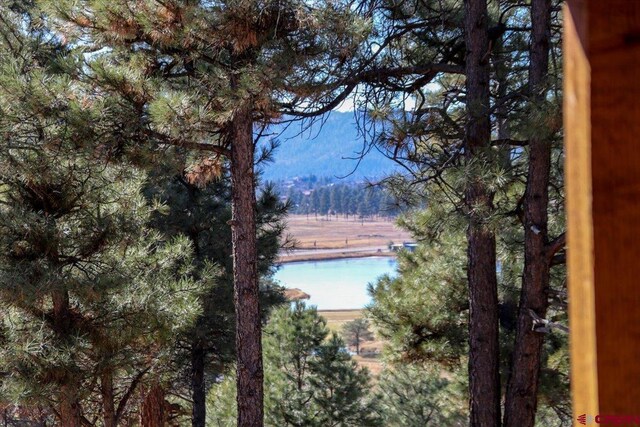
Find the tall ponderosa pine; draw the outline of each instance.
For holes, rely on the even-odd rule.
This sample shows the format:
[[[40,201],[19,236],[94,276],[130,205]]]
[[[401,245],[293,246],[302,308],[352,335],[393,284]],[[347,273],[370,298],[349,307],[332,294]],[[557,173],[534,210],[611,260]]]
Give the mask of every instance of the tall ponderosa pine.
[[[235,330],[233,295],[233,268],[231,254],[231,229],[228,222],[231,218],[231,192],[227,173],[215,178],[206,173],[209,162],[205,160],[190,168],[183,169],[188,157],[174,152],[171,161],[166,157],[162,167],[157,167],[145,191],[150,199],[160,201],[167,210],[154,213],[152,226],[167,236],[187,236],[194,250],[194,277],[203,279],[210,271],[213,263],[220,272],[213,287],[200,297],[201,313],[194,325],[184,331],[177,338],[175,360],[175,369],[179,374],[176,390],[189,389],[192,400],[192,426],[204,426],[206,419],[206,393],[218,375],[222,374],[233,361],[235,352],[234,345]],[[273,304],[282,302],[283,298],[279,287],[272,284],[269,278],[280,247],[280,239],[284,228],[283,219],[286,209],[268,185],[258,199],[256,209],[258,232],[257,244],[259,255],[258,270],[261,280],[260,297],[263,318]]]
[[[73,58],[42,31],[26,31],[24,18],[2,8],[2,67],[0,71],[0,128],[4,142],[0,150],[0,303],[2,307],[2,395],[26,406],[36,405],[50,407],[61,425],[77,427],[96,419],[111,427],[128,422],[135,393],[150,371],[160,371],[172,348],[172,336],[196,317],[195,296],[204,288],[190,279],[191,251],[186,239],[167,240],[147,227],[152,209],[140,194],[145,177],[125,162],[105,162],[99,154],[110,145],[110,130],[104,126],[100,99],[91,99],[86,87],[71,82],[66,76],[59,73]]]
[[[481,427],[499,426],[501,422],[500,407],[500,375],[497,277],[496,272],[496,243],[494,231],[486,224],[493,211],[493,193],[476,168],[478,164],[488,160],[491,149],[490,94],[488,53],[491,47],[489,42],[487,0],[465,0],[465,46],[466,106],[467,118],[463,140],[465,161],[470,172],[465,190],[465,207],[469,220],[467,231],[467,270],[469,293],[469,355],[470,425]]]
[[[538,398],[539,380],[543,354],[543,344],[545,335],[533,330],[531,311],[542,318],[546,317],[549,300],[549,292],[551,279],[550,270],[556,254],[564,249],[565,241],[564,232],[553,239],[549,229],[549,189],[551,181],[552,145],[557,129],[556,125],[536,133],[529,140],[529,156],[526,187],[522,200],[524,235],[524,268],[513,357],[506,394],[505,405],[504,425],[530,427],[535,423]],[[559,103],[557,98],[548,96],[550,86],[549,77],[549,60],[552,38],[551,28],[552,18],[552,0],[532,0],[530,9],[531,23],[530,59],[528,81],[531,113],[535,116],[545,116],[544,109]]]
[[[257,264],[254,171],[254,124],[266,124],[284,112],[296,113],[298,109],[310,108],[315,111],[299,114],[307,116],[327,111],[338,104],[355,86],[354,82],[336,97],[336,87],[342,84],[341,69],[352,70],[354,52],[368,27],[354,19],[350,2],[262,1],[243,0],[226,2],[93,0],[80,5],[70,0],[42,1],[53,8],[64,21],[59,30],[71,39],[75,34],[85,36],[81,44],[100,51],[92,68],[93,80],[104,90],[116,92],[130,105],[137,128],[130,142],[170,144],[210,151],[230,159],[232,190],[232,229],[237,335],[238,423],[242,426],[258,426],[262,424],[262,389],[261,334]]]
[[[477,282],[495,282],[495,251],[490,234],[497,234],[501,272],[499,276],[502,300],[499,305],[493,285],[484,287],[489,318],[482,324],[493,332],[480,333],[472,308],[470,342],[490,340],[491,350],[484,353],[492,362],[469,361],[473,378],[473,364],[486,370],[486,387],[474,387],[472,377],[471,404],[477,399],[491,399],[492,404],[474,405],[491,412],[481,425],[500,424],[499,408],[500,384],[496,378],[497,314],[503,327],[502,362],[504,377],[511,377],[507,392],[505,422],[509,425],[533,424],[537,395],[548,393],[565,396],[555,403],[545,398],[545,405],[566,404],[566,383],[554,391],[547,388],[550,372],[561,373],[554,369],[543,369],[540,394],[537,384],[541,365],[552,363],[545,353],[558,351],[556,339],[533,331],[530,310],[544,313],[550,297],[560,303],[553,312],[563,316],[562,271],[552,272],[549,265],[563,262],[562,256],[554,256],[564,245],[562,234],[562,170],[555,165],[562,153],[552,145],[559,140],[558,101],[559,84],[557,62],[548,62],[559,54],[557,33],[550,32],[557,13],[549,2],[532,2],[530,20],[528,4],[505,2],[488,12],[484,1],[451,2],[432,1],[428,2],[381,2],[384,19],[405,30],[380,58],[405,72],[371,85],[367,101],[373,103],[368,115],[375,125],[375,141],[394,159],[406,167],[407,175],[390,177],[386,182],[402,198],[414,203],[424,200],[434,208],[431,198],[435,190],[440,192],[452,210],[441,214],[450,217],[464,211],[470,220],[469,237],[487,240],[489,245],[469,246],[469,273],[471,300],[480,295]],[[464,66],[466,79],[461,79],[442,68],[443,74],[416,73],[418,63],[429,61]],[[392,319],[394,310],[406,311],[405,304],[393,303],[394,295],[385,293],[383,303],[392,311],[383,317]],[[516,348],[505,344],[516,327],[511,316],[515,309],[519,314]],[[431,236],[442,221],[432,217],[419,228]],[[519,308],[514,297],[519,291],[516,283],[522,281],[522,295]],[[526,260],[522,279],[506,271],[520,273],[523,254]],[[417,330],[427,316],[415,316]],[[481,254],[482,266],[476,263],[474,254]],[[488,45],[468,50],[475,43]],[[463,21],[467,22],[464,33],[459,30]],[[518,248],[525,237],[525,251]],[[424,86],[434,80],[438,85]]]

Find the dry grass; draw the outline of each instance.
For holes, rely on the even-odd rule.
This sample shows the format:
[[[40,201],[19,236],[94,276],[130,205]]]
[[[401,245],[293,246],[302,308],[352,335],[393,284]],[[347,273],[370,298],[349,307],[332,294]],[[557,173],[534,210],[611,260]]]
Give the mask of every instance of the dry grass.
[[[323,253],[322,250],[318,250],[311,253],[301,254],[289,253],[281,254],[278,259],[278,263],[298,262],[340,259],[351,258],[359,258],[376,256],[377,257],[382,256],[395,257],[396,253],[385,250],[383,251],[371,250],[340,252]]]
[[[301,249],[335,249],[378,246],[386,248],[390,241],[398,243],[412,239],[408,232],[397,227],[392,219],[380,219],[359,221],[352,217],[348,219],[341,217],[331,217],[331,221],[324,217],[319,217],[300,215],[289,215],[287,222],[287,232],[297,241],[296,248]]]
[[[374,340],[361,343],[361,355],[353,357],[360,367],[366,367],[370,372],[374,378],[378,376],[383,369],[383,365],[379,353],[382,349],[384,342],[376,338]],[[363,310],[358,309],[352,310],[323,310],[319,311],[320,315],[326,319],[328,328],[333,332],[340,333],[344,324],[355,319],[363,317]]]

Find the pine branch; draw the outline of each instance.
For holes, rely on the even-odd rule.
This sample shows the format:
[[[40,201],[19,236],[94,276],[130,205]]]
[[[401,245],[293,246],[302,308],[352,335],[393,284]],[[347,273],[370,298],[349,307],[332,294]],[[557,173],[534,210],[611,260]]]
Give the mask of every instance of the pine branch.
[[[508,146],[521,147],[525,147],[529,145],[529,141],[527,140],[517,140],[509,138],[504,138],[502,139],[492,140],[491,143],[492,146]]]
[[[116,411],[115,419],[117,424],[123,413],[128,401],[145,374],[152,368],[149,366],[137,374],[131,383],[127,391],[122,398],[118,404],[118,407]]]
[[[145,133],[148,137],[157,139],[160,143],[194,150],[214,152],[215,153],[226,157],[230,156],[231,152],[228,148],[218,145],[186,141],[152,130],[146,130]]]
[[[548,259],[552,260],[556,254],[566,246],[566,233],[564,232],[561,234],[552,241],[546,245],[546,254]]]
[[[406,89],[415,90],[415,85],[423,86],[431,82],[436,75],[440,73],[459,74],[464,74],[464,68],[459,65],[443,63],[435,63],[421,66],[383,68],[376,68],[360,72],[356,74],[352,77],[341,82],[338,86],[342,86],[345,88],[333,100],[315,110],[295,110],[295,101],[288,103],[281,103],[280,106],[284,114],[302,118],[308,118],[324,114],[332,110],[341,104],[354,90],[360,83],[377,84],[388,83],[389,79],[394,78],[401,78],[413,75],[423,75],[423,77]],[[315,87],[316,91],[322,89],[321,87]]]

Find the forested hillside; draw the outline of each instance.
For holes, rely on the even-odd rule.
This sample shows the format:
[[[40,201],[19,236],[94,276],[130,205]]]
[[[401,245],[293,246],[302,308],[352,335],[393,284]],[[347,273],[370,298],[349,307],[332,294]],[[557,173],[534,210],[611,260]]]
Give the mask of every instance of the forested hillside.
[[[273,162],[263,168],[263,179],[270,181],[285,180],[313,175],[319,178],[343,178],[347,181],[377,180],[396,170],[397,165],[374,148],[372,150],[359,134],[354,112],[333,112],[321,120],[311,123],[298,123],[275,125],[267,132],[281,144],[273,154]],[[362,157],[363,152],[367,155]]]

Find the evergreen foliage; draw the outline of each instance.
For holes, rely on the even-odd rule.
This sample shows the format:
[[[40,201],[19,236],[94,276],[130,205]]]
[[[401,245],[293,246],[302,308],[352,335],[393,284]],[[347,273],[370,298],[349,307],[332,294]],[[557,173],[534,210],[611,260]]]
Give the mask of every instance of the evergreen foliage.
[[[360,346],[361,342],[373,339],[374,336],[372,332],[369,328],[369,321],[365,319],[359,318],[344,324],[342,330],[342,334],[345,338],[347,344],[356,347],[356,354],[360,355]]]
[[[209,182],[202,182],[197,179],[193,170],[175,173],[179,167],[170,165],[186,162],[185,156],[174,156],[155,169],[153,176],[146,185],[145,194],[150,201],[160,202],[165,209],[154,213],[150,226],[167,236],[186,236],[194,249],[194,269],[192,274],[195,279],[204,280],[211,271],[211,264],[220,270],[209,290],[198,299],[200,313],[195,322],[176,337],[176,351],[173,362],[177,382],[171,386],[173,390],[186,389],[192,397],[194,410],[201,405],[204,417],[204,400],[206,392],[217,376],[226,371],[234,359],[235,317],[233,302],[233,279],[231,249],[231,228],[228,222],[231,218],[231,192],[227,173]],[[261,308],[265,317],[272,305],[284,302],[280,287],[270,281],[284,228],[283,220],[287,206],[281,203],[268,185],[261,194],[257,203],[259,267],[261,279]]]
[[[281,193],[286,194],[287,200],[291,207],[289,213],[304,215],[336,216],[341,215],[347,218],[350,216],[359,217],[385,216],[390,217],[395,216],[400,212],[400,208],[389,192],[378,186],[368,186],[364,183],[351,184],[347,183],[332,183],[326,179],[310,183],[308,178],[285,183],[277,183],[278,188],[282,188]]]
[[[445,378],[453,376],[440,372],[436,369],[413,365],[400,365],[383,371],[378,380],[378,409],[386,427],[419,427],[440,426],[461,427],[467,425],[466,416],[465,400],[457,388],[455,382]]]
[[[368,394],[369,377],[366,371],[357,367],[344,348],[344,342],[335,334],[330,335],[325,323],[314,308],[308,308],[302,303],[296,303],[290,307],[283,307],[273,312],[265,331],[264,343],[265,353],[265,380],[266,384],[265,403],[266,426],[366,426],[379,425],[372,396]],[[235,425],[232,399],[234,384],[228,376],[222,383],[214,388],[209,397],[211,408],[208,420],[210,425],[229,426]]]
[[[472,331],[464,341],[453,339],[450,355],[464,355],[466,339],[486,353],[494,353],[487,341],[496,334],[497,322],[467,321],[468,312],[445,305],[445,300],[461,308],[468,294],[471,304],[482,292],[486,299],[468,313],[498,313],[500,325],[500,362],[502,387],[518,376],[505,395],[511,415],[527,412],[527,416],[505,419],[506,425],[533,425],[537,398],[546,423],[553,412],[559,425],[569,423],[567,372],[559,361],[567,357],[562,337],[531,332],[530,307],[550,318],[566,318],[563,246],[563,197],[560,101],[559,40],[557,2],[534,1],[526,4],[510,2],[489,3],[488,17],[482,12],[471,21],[467,19],[471,10],[482,11],[488,2],[472,1],[383,2],[379,11],[383,29],[401,31],[378,57],[380,65],[389,65],[405,71],[368,85],[365,101],[376,146],[405,168],[386,180],[389,189],[401,200],[410,204],[426,204],[425,212],[404,220],[424,247],[400,261],[401,276],[394,281],[385,278],[373,288],[374,302],[371,311],[375,325],[391,338],[391,348],[410,358],[425,354],[429,360],[440,361],[438,321],[445,320],[441,327],[447,333],[455,331],[461,320]],[[486,385],[469,391],[478,414],[491,407],[491,421],[472,418],[472,425],[500,425],[499,382],[494,380],[495,364],[470,360],[470,377],[483,377]],[[489,29],[498,23],[505,24],[506,33],[492,41],[484,59],[478,60],[477,40],[485,36],[481,30],[475,39],[468,34],[487,19]],[[451,278],[468,276],[469,291],[460,288],[411,285],[418,282],[436,282],[442,277],[442,272],[451,272]],[[445,250],[462,262],[456,267],[447,266],[448,260],[409,262],[440,247],[454,246]],[[454,320],[437,308],[439,303],[462,316]],[[428,345],[414,353],[422,327]],[[497,290],[491,281],[493,257],[497,257]],[[469,226],[467,254],[460,231]],[[488,76],[488,81],[471,88],[468,83]],[[544,163],[549,153],[550,176],[545,178]],[[490,131],[477,129],[479,122],[490,122]],[[512,375],[511,365],[520,363],[520,375]],[[551,249],[560,252],[550,261],[544,259]],[[537,263],[536,274],[526,273],[525,268]],[[491,403],[476,404],[491,392]],[[481,100],[485,87],[490,89],[487,102]],[[531,288],[544,287],[543,291],[532,297]],[[536,200],[546,200],[549,193],[547,206],[536,205]],[[540,27],[541,23],[550,22],[549,30]],[[497,241],[495,250],[489,247],[494,237]],[[538,13],[535,27],[531,17]],[[474,244],[486,237],[482,245]],[[466,79],[457,76],[464,71]]]
[[[0,226],[0,402],[41,409],[64,426],[133,424],[140,408],[166,421],[165,393],[193,392],[193,426],[204,425],[204,396],[208,383],[221,381],[211,393],[211,425],[236,425],[236,391],[250,416],[240,425],[262,425],[260,323],[282,296],[270,280],[287,210],[269,185],[254,197],[255,132],[263,136],[275,121],[283,130],[292,119],[328,112],[355,91],[354,101],[366,110],[366,120],[357,124],[368,139],[358,152],[381,151],[403,169],[385,179],[386,191],[331,184],[322,176],[305,189],[292,187],[287,196],[294,213],[367,216],[398,212],[397,205],[417,208],[400,220],[421,244],[415,252],[399,254],[399,277],[384,277],[369,288],[374,300],[367,311],[379,334],[388,341],[384,355],[392,366],[382,375],[377,400],[367,392],[369,381],[315,311],[299,304],[275,311],[265,332],[267,423],[274,426],[458,425],[466,414],[460,405],[469,384],[458,379],[467,362],[471,367],[471,401],[475,407],[490,391],[491,425],[500,425],[500,390],[505,390],[505,426],[570,425],[567,337],[531,331],[530,307],[553,321],[566,321],[563,192],[560,105],[561,100],[558,1],[496,2],[489,5],[489,31],[479,30],[476,21],[485,24],[485,0],[367,1],[304,1],[13,0],[0,4]],[[238,376],[251,386],[238,388],[228,375],[237,329]],[[477,348],[488,338],[477,332],[499,332],[499,349]],[[480,60],[478,46],[497,29],[505,29]],[[271,140],[255,161],[260,165],[278,145]],[[469,320],[472,314],[500,314],[485,322]],[[490,389],[472,386],[481,372]],[[499,351],[500,382],[492,372]],[[471,6],[478,6],[479,20],[469,19]],[[469,353],[491,356],[480,364]],[[475,298],[480,284],[487,299]],[[334,154],[315,150],[315,158]],[[482,425],[471,410],[471,423]]]
[[[284,114],[311,116],[330,110],[340,102],[340,86],[358,64],[358,48],[370,29],[369,21],[360,18],[350,2],[264,1],[243,0],[227,2],[92,0],[79,4],[73,0],[41,1],[47,11],[57,17],[58,31],[83,49],[97,52],[87,66],[89,79],[101,91],[114,94],[131,112],[127,128],[133,134],[130,142],[153,142],[212,152],[212,165],[221,163],[223,157],[230,159],[230,172],[233,185],[232,233],[234,268],[234,299],[236,310],[236,344],[238,391],[238,423],[242,426],[260,426],[263,419],[261,333],[256,243],[254,159],[255,154],[254,125],[261,124],[263,128]]]
[[[100,103],[84,97],[86,88],[73,84],[66,75],[54,73],[71,58],[45,54],[56,46],[46,43],[43,35],[24,33],[19,28],[23,18],[3,9],[4,50],[0,80],[0,127],[5,142],[0,149],[0,302],[2,306],[1,325],[3,341],[1,363],[3,398],[22,405],[50,407],[63,426],[76,426],[90,419],[101,419],[105,425],[115,425],[131,417],[134,390],[150,371],[160,375],[169,356],[174,336],[188,326],[198,314],[197,296],[208,288],[207,282],[192,279],[192,250],[186,238],[167,239],[149,228],[149,222],[153,209],[141,195],[146,176],[125,161],[106,162],[98,153],[110,139],[100,137],[104,128]]]

